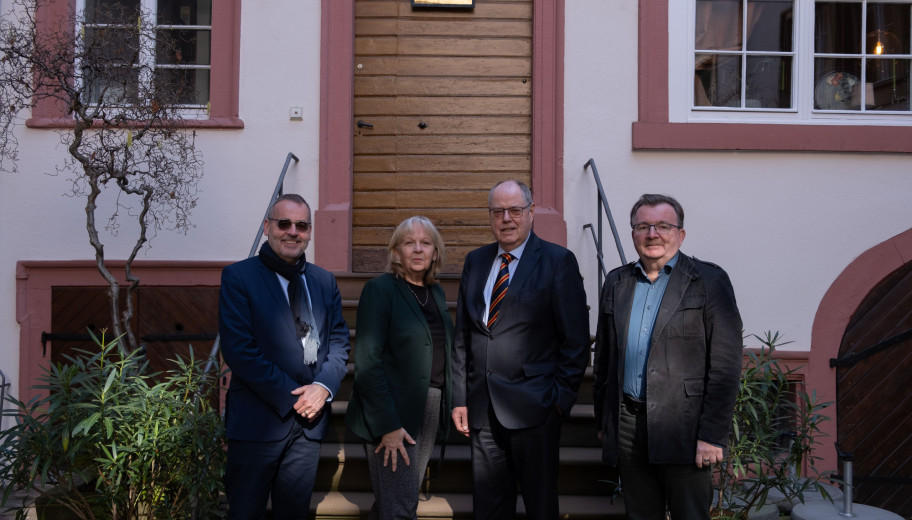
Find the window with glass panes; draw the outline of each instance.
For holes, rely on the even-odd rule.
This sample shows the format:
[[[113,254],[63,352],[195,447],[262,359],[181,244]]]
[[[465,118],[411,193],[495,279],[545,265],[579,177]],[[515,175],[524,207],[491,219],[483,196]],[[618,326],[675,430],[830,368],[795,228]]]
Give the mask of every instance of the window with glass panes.
[[[908,115],[910,111],[910,53],[912,6],[907,0],[880,2],[866,0],[817,2],[809,0],[694,0],[694,76],[692,110],[776,112],[797,112],[801,114],[855,113]]]
[[[89,83],[88,94],[91,100],[100,95],[111,96],[136,96],[144,87],[152,89],[162,85],[172,88],[179,85],[177,102],[189,108],[207,106],[210,96],[212,0],[82,0],[85,40],[92,43],[92,31],[101,31],[114,36],[90,52],[103,53],[111,67],[120,68],[114,75],[109,69],[104,75],[95,74],[92,70],[83,70],[83,79]],[[152,27],[143,27],[138,12],[151,13]],[[100,81],[99,76],[105,77],[106,81]]]

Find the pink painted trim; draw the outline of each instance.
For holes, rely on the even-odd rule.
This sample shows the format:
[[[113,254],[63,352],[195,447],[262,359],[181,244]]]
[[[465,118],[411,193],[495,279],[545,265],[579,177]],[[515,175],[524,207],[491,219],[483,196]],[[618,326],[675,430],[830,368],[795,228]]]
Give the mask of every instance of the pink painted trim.
[[[639,6],[638,100],[639,122],[660,123],[668,123],[668,59],[668,0],[640,0]]]
[[[241,22],[241,0],[222,0],[212,3],[212,39],[210,85],[210,119],[223,119],[239,121],[239,93]],[[240,122],[242,128],[244,122]]]
[[[237,129],[245,127],[239,116],[239,71],[241,12],[241,0],[224,0],[213,3],[211,72],[210,81],[210,114],[208,120],[192,121],[188,120],[186,126],[196,128],[219,129]],[[54,99],[38,100],[32,111],[32,117],[26,121],[26,126],[32,128],[65,128],[73,124],[65,105]],[[39,11],[40,32],[52,31],[60,20],[69,20],[69,15],[75,8],[75,0],[57,0],[49,3]]]
[[[836,401],[835,368],[829,367],[829,360],[838,357],[842,339],[849,322],[860,304],[874,287],[893,272],[912,260],[912,228],[903,232],[867,250],[847,266],[831,285],[820,302],[812,328],[808,383],[815,390],[822,401]],[[823,469],[840,470],[834,444],[837,433],[837,423],[836,410],[834,405],[831,412],[835,419],[824,423],[824,430],[829,436],[816,453],[824,459]]]
[[[898,126],[824,125],[694,123],[670,123],[668,116],[668,62],[668,0],[639,0],[638,106],[639,120],[633,123],[632,147],[636,150],[728,150],[795,151],[876,152],[912,153],[912,127]]]
[[[564,217],[563,184],[563,138],[564,124],[563,117],[564,95],[564,32],[565,5],[563,0],[535,0],[533,5],[532,104],[532,187],[536,204],[535,232],[542,238],[563,245],[567,244],[567,227]]]
[[[331,271],[351,271],[352,227],[353,124],[354,0],[322,0],[321,49],[321,80],[319,176],[319,205],[314,215],[315,263]]]
[[[96,270],[94,261],[18,261],[16,272],[16,317],[20,327],[18,398],[25,401],[37,394],[33,386],[39,383],[40,366],[49,360],[42,353],[41,333],[51,331],[52,288],[56,286],[107,286]],[[136,261],[133,265],[134,272],[141,280],[142,286],[219,286],[221,269],[230,262],[216,262]],[[123,279],[123,261],[110,261],[109,265],[119,279]]]

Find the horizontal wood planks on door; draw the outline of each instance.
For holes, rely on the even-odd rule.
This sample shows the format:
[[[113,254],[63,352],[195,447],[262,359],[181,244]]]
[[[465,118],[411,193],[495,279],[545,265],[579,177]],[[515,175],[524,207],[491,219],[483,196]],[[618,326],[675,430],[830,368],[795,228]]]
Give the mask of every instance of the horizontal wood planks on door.
[[[353,246],[353,272],[383,272],[388,258],[388,251],[386,245],[382,246]],[[446,262],[440,272],[450,274],[457,274],[461,272],[465,257],[472,250],[494,240],[491,239],[477,245],[467,246],[452,246],[444,237],[444,241],[446,249]]]
[[[512,18],[525,19],[531,18],[532,5],[530,1],[524,3],[513,0],[491,0],[477,1],[474,9],[467,10],[459,9],[430,9],[412,8],[410,0],[390,0],[386,1],[356,2],[355,11],[357,17],[412,17],[433,18],[453,18],[470,16],[474,18],[489,18],[508,19]]]
[[[531,82],[518,77],[507,78],[493,77],[447,77],[443,78],[429,77],[357,76],[354,80],[354,91],[356,96],[466,96],[473,97],[496,96],[531,96]]]
[[[354,125],[356,135],[370,136],[393,135],[465,134],[529,135],[531,130],[531,124],[528,116],[481,116],[459,117],[435,116],[426,117],[410,116],[401,117],[389,116],[372,116],[366,122],[373,125],[371,129],[363,131]],[[427,123],[425,128],[419,128],[418,122]]]
[[[380,271],[386,261],[385,247],[394,226],[409,215],[424,214],[436,222],[447,240],[458,248],[450,261],[457,272],[468,249],[491,241],[486,200],[490,187],[502,180],[518,179],[528,183],[531,176],[533,2],[517,0],[478,2],[474,9],[413,8],[409,0],[355,0],[355,29],[352,210],[353,270]]]
[[[514,77],[530,76],[531,72],[531,65],[528,59],[522,58],[493,56],[479,57],[442,56],[436,57],[413,57],[400,55],[379,57],[357,56],[358,63],[362,68],[356,70],[356,76],[384,74],[384,75],[395,74],[405,76],[444,76],[501,77],[505,76]]]
[[[440,226],[439,230],[444,239],[445,244],[469,246],[483,244],[492,241],[492,235],[489,228],[475,227],[450,227]],[[372,245],[388,246],[394,227],[359,227],[354,230],[356,243],[367,246]]]
[[[412,191],[396,190],[394,191],[377,191],[356,193],[354,203],[359,208],[461,208],[477,208],[486,207],[488,191],[456,191],[416,190]]]
[[[387,227],[391,229],[407,218],[417,215],[428,217],[437,227],[448,226],[489,226],[489,216],[487,211],[473,208],[379,208],[377,209],[366,209],[359,211],[353,219],[354,226],[376,226]]]
[[[393,156],[369,155],[367,156],[355,156],[354,161],[355,171],[372,173],[381,172],[398,172],[411,171],[425,172],[438,171],[461,172],[479,172],[483,173],[498,172],[514,173],[520,180],[524,177],[528,182],[531,160],[528,156],[479,156],[467,155],[431,156]],[[467,154],[472,152],[467,150]]]
[[[458,115],[473,116],[508,115],[506,116],[525,115],[531,114],[531,107],[528,99],[523,97],[462,97],[445,96],[441,97],[400,97],[356,98],[354,103],[355,113],[361,119],[375,115],[383,115],[446,116],[453,116]]]
[[[354,190],[359,191],[421,190],[481,191],[485,193],[497,182],[512,178],[512,175],[501,173],[409,172],[393,172],[389,173],[359,173],[354,176]],[[528,181],[527,176],[519,176],[520,180]]]
[[[461,56],[471,57],[500,56],[504,57],[527,56],[531,50],[531,40],[527,38],[510,39],[477,37],[469,38],[440,37],[428,36],[416,36],[404,38],[395,38],[383,36],[355,38],[355,54],[361,56],[403,55],[420,56],[432,56],[436,55],[447,56],[457,54]]]
[[[364,19],[358,18],[355,22],[355,33],[357,37],[396,35],[400,37],[421,36],[450,36],[475,38],[488,36],[497,37],[531,38],[532,34],[531,23],[527,20],[489,20],[475,18],[467,19],[444,20],[412,19],[407,18],[401,19]]]
[[[515,135],[511,136],[495,135],[449,135],[435,136],[356,136],[353,143],[355,154],[397,154],[420,155],[446,155],[472,153],[477,154],[511,154],[524,155],[529,152],[532,137],[528,135]]]

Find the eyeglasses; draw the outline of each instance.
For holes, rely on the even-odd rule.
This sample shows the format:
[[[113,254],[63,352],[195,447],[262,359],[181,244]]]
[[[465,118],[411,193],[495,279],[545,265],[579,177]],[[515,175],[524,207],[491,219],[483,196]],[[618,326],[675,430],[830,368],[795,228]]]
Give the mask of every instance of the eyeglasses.
[[[650,224],[642,223],[634,225],[633,228],[634,233],[641,235],[649,234],[650,228],[654,228],[659,235],[666,235],[677,229],[681,229],[681,226],[675,225],[665,222],[661,222],[656,224]]]
[[[489,211],[490,215],[494,218],[503,218],[505,211],[509,214],[511,218],[515,219],[521,217],[524,211],[531,206],[531,203],[523,207],[497,208],[490,208]]]
[[[311,228],[312,223],[304,220],[292,221],[289,219],[282,219],[268,218],[269,221],[274,221],[279,229],[283,231],[287,231],[293,223],[298,232],[303,233],[308,232]]]

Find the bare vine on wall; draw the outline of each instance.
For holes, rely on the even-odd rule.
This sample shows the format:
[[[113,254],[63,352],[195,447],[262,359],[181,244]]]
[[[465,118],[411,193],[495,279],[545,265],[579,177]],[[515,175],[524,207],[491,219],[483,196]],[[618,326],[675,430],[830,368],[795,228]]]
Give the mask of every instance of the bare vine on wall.
[[[130,325],[134,314],[132,294],[140,282],[131,269],[134,260],[159,230],[171,230],[186,233],[192,226],[189,215],[197,203],[203,170],[202,154],[195,146],[195,132],[186,126],[193,86],[184,75],[174,74],[156,63],[182,63],[181,42],[170,38],[167,31],[155,31],[155,13],[126,8],[117,2],[87,2],[86,11],[56,16],[48,0],[13,0],[0,23],[0,171],[16,172],[19,158],[17,135],[39,107],[60,116],[51,123],[67,153],[55,169],[71,181],[66,194],[85,199],[85,226],[99,272],[108,284],[114,337],[123,337],[121,348],[131,352],[140,346]],[[136,235],[125,264],[125,280],[116,279],[104,254],[105,240],[135,226],[121,226],[126,221],[135,223]]]

